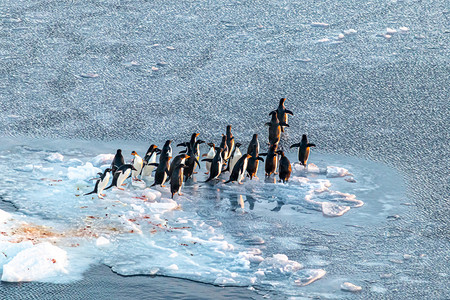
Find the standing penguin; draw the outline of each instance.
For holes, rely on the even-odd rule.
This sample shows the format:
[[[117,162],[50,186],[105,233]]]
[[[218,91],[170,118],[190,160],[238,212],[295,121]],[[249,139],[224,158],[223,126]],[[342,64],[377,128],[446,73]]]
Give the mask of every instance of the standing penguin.
[[[104,189],[106,190],[114,186],[121,190],[125,189],[121,187],[123,183],[129,176],[132,170],[137,170],[130,164],[125,164],[118,168],[114,174],[113,179],[111,185]]]
[[[171,171],[170,183],[170,187],[172,198],[173,200],[174,194],[179,193],[177,194],[182,195],[180,191],[183,184],[183,179],[184,175],[183,172],[185,165],[182,163],[180,163],[173,167]],[[189,156],[186,157],[189,158]]]
[[[186,165],[186,159],[190,158],[191,157],[184,153],[178,155],[174,158],[173,158],[170,164],[169,173],[169,179],[170,179],[172,174],[172,170],[178,165],[181,164]]]
[[[226,129],[226,136],[227,152],[225,158],[227,160],[229,159],[231,155],[234,150],[235,145],[235,141],[232,133],[231,132],[231,125],[228,125]],[[231,168],[230,171],[232,170]]]
[[[135,169],[136,170],[132,170],[131,175],[133,180],[138,180],[138,177],[141,173],[143,166],[143,159],[135,152],[137,151],[132,151],[132,153],[131,153],[134,157],[132,164]]]
[[[260,147],[258,139],[258,134],[253,134],[252,140],[251,140],[249,145],[248,147],[247,154],[251,154],[253,158],[254,149],[256,149],[256,154],[260,153],[259,152]]]
[[[271,145],[268,152],[266,153],[260,153],[261,156],[267,156],[265,162],[265,174],[268,178],[271,174],[275,173],[277,166],[277,149],[278,145],[276,144],[272,144],[274,145]]]
[[[124,158],[122,154],[122,150],[121,149],[117,149],[116,153],[111,164],[111,166],[112,172],[114,176],[114,174],[118,168],[125,164]]]
[[[159,153],[161,153],[161,152],[160,148],[159,150],[156,145],[152,144],[147,151],[143,162],[143,167],[141,172],[141,176],[144,177],[151,176],[152,173],[155,168],[155,166],[148,165],[151,163],[156,163],[156,158]]]
[[[227,158],[228,147],[226,141],[226,135],[223,135],[222,133],[222,140],[220,146],[221,149],[223,150],[222,153],[223,160],[226,162]]]
[[[194,144],[194,148],[192,148],[190,143],[184,143],[177,145],[179,146],[183,146],[187,147],[186,152],[188,156],[188,157],[185,162],[185,166],[184,170],[185,180],[187,180],[193,176],[196,163],[200,169],[200,165],[198,159],[196,158],[194,150],[197,146],[199,142],[200,141],[196,141]]]
[[[247,173],[251,181],[253,178],[253,177],[257,178],[256,174],[257,174],[259,163],[259,161],[263,161],[264,163],[264,159],[261,157],[259,157],[258,148],[260,147],[253,147],[252,150],[251,156],[248,161],[247,169]]]
[[[169,174],[170,162],[171,156],[164,156],[164,158],[161,154],[160,158],[160,162],[158,163],[152,163],[151,165],[157,166],[154,177],[155,178],[154,183],[150,186],[161,185],[163,188]]]
[[[222,148],[216,148],[216,153],[213,159],[202,159],[202,161],[204,161],[211,162],[211,166],[210,173],[208,179],[204,182],[208,182],[219,177],[222,171],[222,167],[224,163],[223,157],[223,153],[224,149]]]
[[[290,148],[297,147],[299,147],[298,154],[298,158],[300,163],[306,168],[309,155],[310,151],[310,147],[315,147],[316,145],[312,143],[308,143],[307,137],[305,133],[304,135],[303,133],[301,142],[296,144],[291,145]]]
[[[286,109],[284,105],[286,98],[281,98],[279,102],[279,105],[276,111],[277,111],[277,117],[280,123],[283,123],[288,124],[288,118],[287,114],[293,115],[293,112],[289,110]],[[284,132],[284,125],[282,125],[281,128],[281,132]]]
[[[104,194],[102,194],[103,189],[104,190],[108,183],[110,178],[110,172],[113,170],[110,168],[106,168],[103,173],[99,173],[97,174],[101,176],[100,177],[95,179],[97,180],[93,191],[89,193],[84,194],[84,195],[88,195],[96,193],[98,196],[98,198],[103,199]]]
[[[209,159],[213,159],[215,155],[216,151],[215,150],[215,144],[213,143],[208,143],[208,146],[210,146],[210,149],[208,153],[203,155],[205,158]],[[209,174],[211,166],[211,162],[208,161],[205,163],[207,172],[204,174]]]
[[[172,157],[172,148],[171,146],[172,140],[167,140],[164,145],[161,151],[160,158],[160,163],[164,161],[169,157]]]
[[[229,180],[224,183],[228,183],[233,181],[237,181],[239,185],[240,183],[241,185],[241,181],[244,177],[244,175],[247,169],[248,161],[248,159],[252,156],[248,154],[245,154],[237,161],[232,170]]]
[[[279,176],[281,182],[282,180],[284,184],[286,182],[289,180],[292,170],[291,164],[288,158],[285,156],[284,151],[279,150],[279,151],[276,152],[281,156],[279,162]]]
[[[272,117],[270,122],[266,123],[265,125],[269,126],[269,144],[272,145],[279,143],[280,139],[281,130],[281,126],[285,126],[289,127],[289,125],[285,123],[281,123],[278,121],[277,112],[273,111],[268,114],[272,116]]]
[[[239,148],[242,145],[239,143],[240,142],[236,143],[234,148],[229,159],[229,161],[227,169],[228,171],[232,172],[234,166],[237,162],[242,156],[242,154]]]

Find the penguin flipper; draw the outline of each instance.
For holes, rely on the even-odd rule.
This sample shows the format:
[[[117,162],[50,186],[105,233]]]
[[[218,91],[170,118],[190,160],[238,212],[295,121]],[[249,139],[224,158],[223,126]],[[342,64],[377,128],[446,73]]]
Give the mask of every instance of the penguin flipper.
[[[264,162],[264,159],[261,157],[257,157],[256,159],[261,161]]]
[[[269,122],[265,123],[265,126],[271,126],[271,124],[272,123]]]
[[[96,190],[93,191],[85,194],[84,195],[84,196],[96,193]]]
[[[156,167],[160,164],[158,163],[151,163],[147,165],[153,166],[157,166]]]
[[[294,115],[292,111],[286,109],[285,112],[285,113],[289,114],[293,116]]]
[[[107,190],[114,186],[114,184],[111,184],[111,185],[105,188],[104,190]]]
[[[227,181],[223,183],[226,184],[230,182],[232,182],[231,178]]]
[[[179,152],[181,154],[185,154],[187,151],[187,149],[183,150]]]
[[[187,147],[187,143],[185,142],[183,143],[177,144],[177,147],[183,146]]]
[[[292,145],[291,144],[290,148],[296,147],[300,147],[300,143],[297,143]]]
[[[260,153],[259,156],[267,156],[269,154],[267,153]]]
[[[309,143],[308,142],[307,147],[315,147],[317,146],[313,143]]]
[[[283,122],[278,123],[280,124],[280,126],[290,127],[287,123]]]
[[[214,160],[210,158],[206,158],[201,160],[202,161],[212,162]]]
[[[194,160],[197,165],[198,165],[199,169],[201,169],[201,167],[199,161],[198,162],[197,158],[194,157]]]

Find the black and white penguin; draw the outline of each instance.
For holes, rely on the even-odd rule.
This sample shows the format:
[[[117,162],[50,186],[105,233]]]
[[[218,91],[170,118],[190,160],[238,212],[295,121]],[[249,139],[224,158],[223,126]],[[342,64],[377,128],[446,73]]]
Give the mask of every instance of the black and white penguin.
[[[276,152],[280,155],[279,164],[279,175],[280,181],[283,181],[283,183],[288,182],[289,179],[291,174],[292,170],[291,164],[288,158],[285,156],[284,151],[279,150],[279,151]]]
[[[215,150],[215,144],[213,143],[208,143],[208,145],[210,148],[209,152],[207,153],[202,156],[208,159],[213,159],[215,155],[216,151]],[[206,160],[205,164],[207,172],[204,174],[209,174],[211,166],[211,162],[207,161]]]
[[[181,164],[185,165],[187,159],[191,157],[184,153],[181,154],[177,155],[176,157],[171,160],[169,171],[169,179],[170,179],[172,174],[172,170],[178,165]]]
[[[232,133],[231,132],[231,125],[228,125],[226,129],[226,139],[227,151],[225,156],[225,160],[229,161],[228,160],[234,150],[235,145],[235,141]],[[232,170],[231,168],[230,171]]]
[[[285,123],[281,123],[278,121],[277,112],[273,111],[268,114],[272,116],[272,117],[270,122],[266,123],[265,125],[269,126],[269,144],[271,145],[278,144],[280,140],[281,130],[281,126],[284,126],[289,127],[289,125]]]
[[[222,157],[225,162],[226,162],[227,158],[226,156],[228,151],[228,147],[226,141],[226,135],[223,135],[222,133],[222,139],[221,143],[219,147],[223,150],[222,153]]]
[[[172,200],[174,196],[177,192],[179,195],[183,195],[181,193],[181,188],[183,184],[183,178],[184,176],[183,171],[185,167],[186,166],[182,163],[178,163],[171,171],[170,183],[170,187],[172,198]],[[186,157],[189,158],[189,156]]]
[[[157,167],[154,176],[155,179],[153,184],[150,186],[161,185],[163,188],[169,174],[171,156],[162,156],[163,152],[160,157],[160,162],[158,163],[151,163],[150,165],[158,166]]]
[[[248,147],[247,154],[251,154],[253,158],[254,149],[256,149],[256,154],[259,154],[260,145],[259,144],[258,138],[258,134],[253,134],[252,140],[251,140],[249,145]]]
[[[121,167],[121,166],[125,164],[124,158],[122,154],[122,150],[121,149],[117,149],[116,153],[111,164],[111,167],[113,175],[114,175],[117,169]]]
[[[303,133],[301,142],[296,144],[291,145],[290,148],[297,147],[299,148],[298,153],[298,159],[301,164],[306,168],[309,155],[310,151],[310,147],[315,147],[316,145],[312,143],[308,143],[308,140],[306,134],[304,134]]]
[[[265,165],[265,174],[268,178],[271,174],[275,173],[277,166],[277,153],[278,144],[274,143],[276,144],[271,145],[267,153],[261,153],[258,155],[262,156],[266,156]]]
[[[251,181],[254,178],[252,177],[258,178],[256,175],[257,171],[258,173],[259,161],[264,161],[264,159],[263,158],[259,156],[259,146],[257,147],[253,147],[252,153],[250,153],[251,157],[248,159],[247,170],[247,176],[249,176]]]
[[[194,150],[197,146],[200,141],[196,141],[194,144],[194,148],[192,148],[190,143],[183,143],[176,146],[184,146],[187,148],[186,151],[182,151],[185,152],[189,156],[186,160],[184,164],[185,164],[184,172],[185,180],[187,180],[193,176],[196,164],[200,167],[199,161],[196,157]]]
[[[101,177],[95,179],[96,181],[96,183],[93,191],[89,193],[84,194],[84,195],[97,194],[100,199],[103,199],[104,194],[102,194],[103,189],[104,190],[108,183],[110,178],[110,172],[113,170],[110,168],[106,168],[103,173],[98,172],[100,173],[97,174]]]
[[[201,160],[204,161],[211,162],[211,167],[208,179],[204,182],[208,182],[219,177],[222,171],[223,163],[224,165],[223,153],[224,149],[220,147],[216,148],[216,153],[213,159],[208,159],[206,158]]]
[[[248,161],[248,159],[252,156],[248,154],[245,154],[237,161],[232,170],[229,180],[224,183],[227,183],[231,182],[233,181],[237,181],[240,185],[242,180],[247,169]]]
[[[229,159],[227,170],[232,171],[234,166],[237,162],[242,156],[242,154],[239,148],[242,145],[238,142],[237,141]]]
[[[106,190],[114,186],[121,190],[125,189],[121,187],[124,181],[129,177],[132,170],[137,170],[130,164],[125,164],[123,165],[117,169],[113,176],[113,179],[111,185],[104,189]]]
[[[134,157],[132,163],[132,164],[135,169],[136,170],[132,170],[131,175],[133,180],[138,180],[138,177],[141,173],[143,166],[143,159],[135,152],[137,151],[132,151],[131,153]]]
[[[287,114],[293,115],[293,112],[289,110],[286,109],[284,105],[286,98],[281,98],[279,102],[279,105],[276,111],[277,111],[277,117],[280,123],[283,123],[288,124],[288,116]],[[284,127],[286,126],[281,126],[281,132],[284,132]]]
[[[148,149],[145,156],[143,160],[143,167],[141,173],[141,177],[150,177],[153,171],[156,167],[152,165],[148,165],[151,163],[156,163],[157,159],[157,155],[162,152],[160,151],[162,150],[158,149],[156,145],[152,144]]]
[[[169,157],[172,157],[172,148],[171,146],[172,140],[167,140],[164,145],[161,151],[160,156],[160,163],[164,161]]]

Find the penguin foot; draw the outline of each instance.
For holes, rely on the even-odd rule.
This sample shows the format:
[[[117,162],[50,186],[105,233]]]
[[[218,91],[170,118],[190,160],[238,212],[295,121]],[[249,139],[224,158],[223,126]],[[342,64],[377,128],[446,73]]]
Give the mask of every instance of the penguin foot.
[[[207,175],[210,173],[208,172],[203,173]]]
[[[104,197],[105,196],[107,195],[105,194],[99,194]]]
[[[193,172],[193,174],[198,174],[198,172]]]
[[[244,184],[242,182],[238,182],[239,186],[240,185]]]
[[[118,189],[124,191],[126,189],[119,187],[117,187]]]
[[[98,195],[99,200],[100,199],[104,199],[102,195]]]
[[[178,193],[179,197],[180,196],[184,195],[182,193]]]
[[[161,185],[161,187],[165,187],[165,185]]]
[[[128,184],[125,183],[123,184],[122,185],[122,186],[126,186]]]

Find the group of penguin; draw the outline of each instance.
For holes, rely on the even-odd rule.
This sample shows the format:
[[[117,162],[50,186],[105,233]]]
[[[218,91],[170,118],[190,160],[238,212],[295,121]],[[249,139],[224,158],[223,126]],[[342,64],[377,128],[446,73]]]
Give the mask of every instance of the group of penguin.
[[[208,153],[203,155],[201,161],[205,161],[208,177],[205,182],[209,182],[218,178],[223,172],[230,172],[230,178],[224,183],[235,182],[241,184],[246,172],[251,181],[256,175],[260,161],[265,161],[261,156],[266,156],[265,165],[265,172],[266,178],[276,173],[277,165],[279,180],[284,183],[288,181],[292,172],[291,163],[282,150],[278,149],[281,133],[285,131],[285,127],[289,127],[288,122],[288,115],[293,115],[292,111],[288,110],[284,105],[286,98],[282,98],[276,110],[270,112],[271,120],[266,124],[269,128],[269,150],[265,153],[259,153],[260,147],[258,139],[258,134],[254,134],[245,155],[240,150],[241,143],[235,141],[229,124],[226,129],[226,134],[222,134],[222,140],[219,148],[213,143],[206,144],[210,147]],[[96,183],[94,190],[84,195],[97,194],[100,199],[104,196],[103,191],[113,187],[123,190],[124,181],[131,176],[133,180],[142,180],[138,178],[149,178],[154,170],[154,182],[152,186],[160,185],[164,187],[165,182],[170,182],[170,190],[173,198],[175,194],[181,195],[182,183],[192,177],[197,164],[200,169],[200,147],[205,141],[197,139],[200,133],[193,133],[189,141],[176,145],[187,148],[172,159],[172,140],[167,140],[161,150],[154,144],[149,147],[143,159],[133,150],[131,154],[135,157],[131,164],[125,164],[124,158],[120,149],[116,152],[110,168],[105,169],[103,173],[98,173],[99,177],[94,179]],[[298,162],[306,168],[310,147],[315,147],[315,144],[309,143],[305,133],[299,143],[293,144],[290,148],[298,147]],[[107,186],[111,177],[111,173],[113,178],[111,184]],[[159,154],[159,162],[156,161]]]

